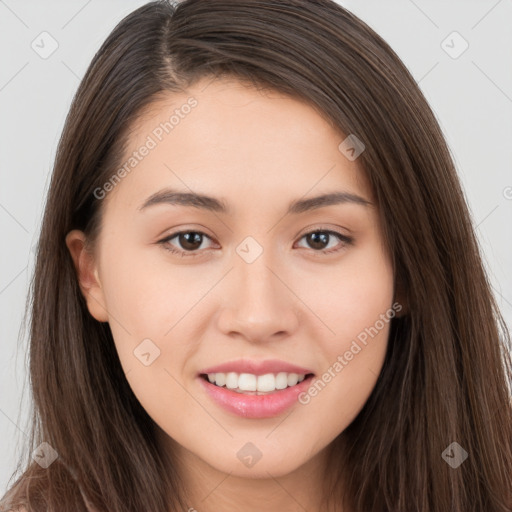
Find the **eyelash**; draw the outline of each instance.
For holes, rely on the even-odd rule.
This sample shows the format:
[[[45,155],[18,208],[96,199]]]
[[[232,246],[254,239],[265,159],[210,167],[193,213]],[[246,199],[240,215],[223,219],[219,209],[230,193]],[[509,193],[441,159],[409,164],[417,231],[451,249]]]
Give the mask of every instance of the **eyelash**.
[[[184,230],[176,232],[161,240],[158,243],[162,245],[165,250],[183,257],[193,257],[201,255],[201,251],[184,251],[176,249],[169,245],[170,240],[175,239],[178,235],[186,233],[195,233],[210,238],[208,235],[200,231],[192,230]],[[337,231],[317,229],[309,232],[301,236],[300,240],[309,235],[315,233],[321,233],[333,235],[339,239],[342,243],[341,247],[333,249],[311,250],[316,253],[329,254],[336,253],[342,250],[347,245],[353,245],[353,238],[349,237],[338,232]]]

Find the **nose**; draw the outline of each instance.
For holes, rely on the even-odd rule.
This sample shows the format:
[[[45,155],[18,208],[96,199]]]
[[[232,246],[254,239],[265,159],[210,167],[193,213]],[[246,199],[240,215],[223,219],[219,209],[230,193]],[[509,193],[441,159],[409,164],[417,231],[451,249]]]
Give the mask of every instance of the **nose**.
[[[265,251],[255,262],[249,263],[242,260],[235,260],[235,267],[230,274],[229,283],[225,290],[226,295],[222,310],[218,318],[218,327],[223,334],[234,337],[244,338],[253,343],[259,343],[272,341],[290,336],[297,330],[299,323],[299,309],[301,302],[293,292],[293,284],[287,282],[286,278],[290,274],[281,271],[279,266],[268,260]]]

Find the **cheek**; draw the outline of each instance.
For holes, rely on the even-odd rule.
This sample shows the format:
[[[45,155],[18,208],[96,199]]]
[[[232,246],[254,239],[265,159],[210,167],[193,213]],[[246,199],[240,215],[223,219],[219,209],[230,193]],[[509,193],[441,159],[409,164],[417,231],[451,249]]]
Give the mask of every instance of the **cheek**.
[[[309,274],[302,275],[295,282],[299,283],[295,291],[312,310],[319,320],[316,326],[320,326],[323,333],[321,337],[326,343],[324,352],[332,354],[334,350],[342,350],[348,340],[356,337],[367,328],[371,327],[392,305],[394,281],[392,267],[384,252],[378,249],[376,243],[364,248],[348,252],[339,262],[320,268],[313,268]],[[315,337],[318,338],[318,331]]]
[[[159,424],[169,430],[169,426],[181,425],[184,419],[178,411],[185,411],[187,396],[182,387],[183,375],[192,352],[197,349],[182,333],[180,319],[191,306],[186,307],[189,301],[182,296],[186,283],[178,271],[172,272],[150,262],[145,252],[135,248],[118,251],[112,242],[109,255],[103,262],[104,268],[103,286],[110,318],[109,322],[117,352],[123,369],[132,391],[149,415]]]
[[[173,326],[183,314],[183,300],[179,292],[181,286],[178,275],[170,276],[156,266],[149,264],[144,251],[126,246],[120,251],[113,236],[104,250],[105,257],[102,261],[102,285],[110,320],[110,326],[118,354],[125,372],[135,391],[153,386],[156,376],[161,377],[165,374],[163,370],[170,367],[170,359],[168,341],[171,337]],[[188,354],[182,353],[185,348],[185,342],[181,348],[178,342],[173,347],[173,362],[185,359]]]
[[[356,318],[340,314],[340,318],[335,326],[337,334],[331,339],[323,337],[319,342],[319,351],[322,355],[323,365],[321,370],[307,390],[300,396],[298,401],[304,408],[305,417],[311,418],[310,432],[318,430],[318,448],[325,439],[332,440],[350,425],[364,406],[374,389],[385,359],[391,320],[395,315],[390,303],[383,299],[371,302],[367,300],[359,305],[365,311]]]
[[[114,241],[105,251],[106,256],[103,262],[104,271],[103,286],[108,309],[114,320],[121,324],[135,337],[150,337],[163,338],[183,311],[184,305],[194,298],[196,285],[177,265],[174,270],[163,257],[157,258],[151,257],[155,252],[163,249],[153,247],[143,250],[139,247],[125,247],[123,251],[116,250]]]
[[[332,269],[328,277],[320,275],[316,280],[318,286],[310,288],[306,295],[308,304],[316,304],[315,312],[326,327],[322,336],[314,335],[317,345],[317,353],[321,355],[322,371],[305,395],[299,401],[308,408],[312,416],[320,417],[326,413],[325,403],[340,404],[328,412],[332,420],[331,427],[342,430],[350,423],[361,409],[373,390],[385,358],[391,320],[395,315],[392,305],[393,299],[393,275],[391,266],[384,253],[375,250],[355,252],[344,260],[344,264]]]
[[[132,390],[147,410],[157,417],[163,413],[160,409],[162,403],[177,403],[184,399],[183,390],[179,383],[190,373],[189,364],[199,347],[200,336],[191,336],[190,329],[196,329],[195,308],[211,286],[211,278],[203,277],[191,267],[171,265],[165,257],[165,250],[153,247],[142,251],[140,247],[125,246],[120,252],[118,243],[113,236],[104,252],[102,283],[110,319],[109,323],[120,360]],[[155,257],[155,253],[161,250],[164,256]]]

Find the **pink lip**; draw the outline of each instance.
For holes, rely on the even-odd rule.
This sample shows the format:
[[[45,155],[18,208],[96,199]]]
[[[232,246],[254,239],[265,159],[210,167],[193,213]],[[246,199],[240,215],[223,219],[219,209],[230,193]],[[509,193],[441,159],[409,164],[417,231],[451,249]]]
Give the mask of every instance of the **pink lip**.
[[[226,373],[230,372],[241,373],[250,373],[258,376],[270,373],[277,373],[281,372],[303,374],[313,373],[311,370],[278,360],[267,360],[263,361],[249,360],[240,359],[242,360],[233,361],[210,367],[200,371],[198,375],[213,373]]]
[[[305,392],[310,385],[314,376],[310,375],[301,382],[294,386],[288,387],[282,390],[277,390],[265,395],[252,395],[240,393],[216,385],[211,383],[203,377],[197,377],[209,396],[220,406],[226,410],[239,416],[250,419],[260,419],[273,417],[282,413],[298,401],[298,394]]]

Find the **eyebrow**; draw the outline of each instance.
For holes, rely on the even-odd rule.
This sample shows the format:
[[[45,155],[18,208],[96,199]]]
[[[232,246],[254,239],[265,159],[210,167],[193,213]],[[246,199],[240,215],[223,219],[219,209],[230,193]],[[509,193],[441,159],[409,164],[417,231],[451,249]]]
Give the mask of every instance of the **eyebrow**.
[[[178,205],[192,207],[214,212],[226,214],[232,214],[231,210],[225,201],[206,195],[195,193],[185,192],[169,189],[163,189],[150,196],[139,208],[141,211],[153,205],[163,204]],[[288,207],[287,214],[298,214],[320,208],[334,205],[350,203],[364,206],[368,206],[373,203],[355,194],[341,191],[337,191],[306,199],[301,199],[291,202]]]

